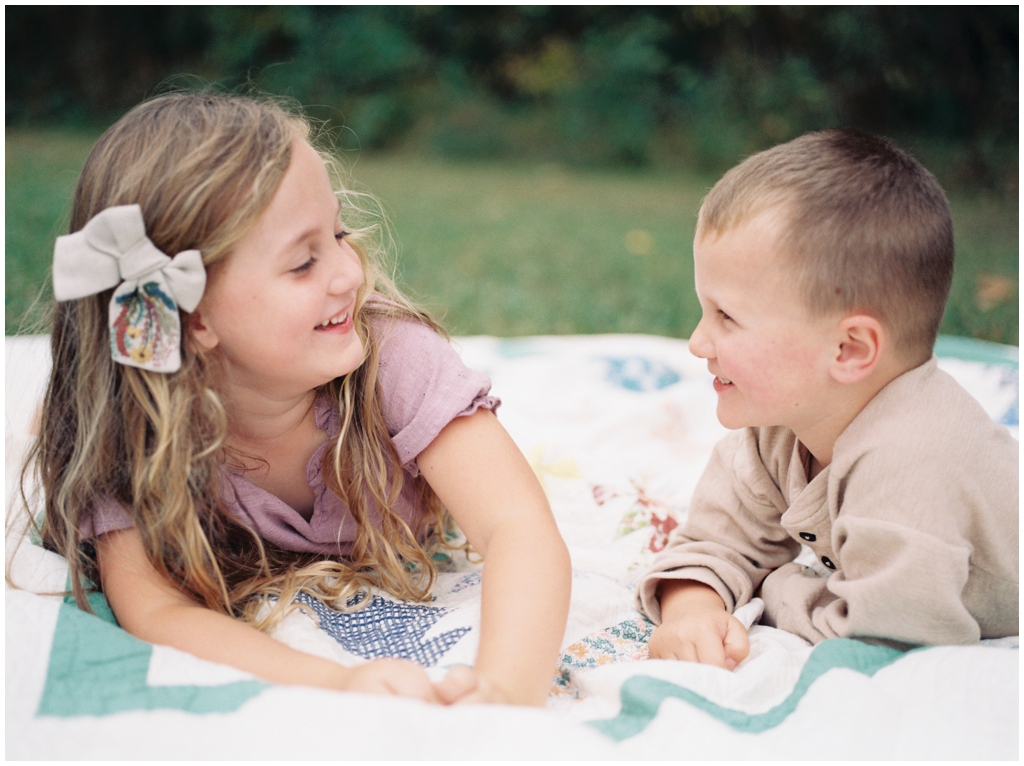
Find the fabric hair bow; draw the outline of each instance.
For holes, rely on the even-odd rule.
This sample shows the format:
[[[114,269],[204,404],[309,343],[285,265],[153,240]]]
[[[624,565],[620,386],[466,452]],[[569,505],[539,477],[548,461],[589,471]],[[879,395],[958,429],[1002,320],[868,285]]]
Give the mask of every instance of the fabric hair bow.
[[[173,373],[180,368],[181,325],[178,307],[191,312],[198,304],[205,290],[206,274],[199,250],[182,251],[172,258],[162,252],[148,239],[140,205],[108,207],[91,219],[82,230],[56,239],[52,277],[56,301],[74,300],[98,293],[117,285],[109,305],[110,342],[112,358],[118,363],[156,372]]]

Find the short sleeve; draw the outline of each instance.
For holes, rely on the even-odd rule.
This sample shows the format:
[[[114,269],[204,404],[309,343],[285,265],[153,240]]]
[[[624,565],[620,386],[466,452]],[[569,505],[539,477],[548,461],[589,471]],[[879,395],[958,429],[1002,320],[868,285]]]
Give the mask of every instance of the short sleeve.
[[[130,515],[121,504],[109,497],[101,497],[94,503],[90,513],[86,514],[81,523],[79,536],[82,541],[96,538],[106,533],[134,527],[134,522]]]
[[[482,408],[494,411],[500,404],[500,399],[489,395],[491,380],[485,375],[468,368],[448,342],[428,326],[414,320],[383,320],[374,327],[380,344],[379,371],[385,422],[404,469],[414,476],[420,475],[415,459],[454,418],[470,415]]]

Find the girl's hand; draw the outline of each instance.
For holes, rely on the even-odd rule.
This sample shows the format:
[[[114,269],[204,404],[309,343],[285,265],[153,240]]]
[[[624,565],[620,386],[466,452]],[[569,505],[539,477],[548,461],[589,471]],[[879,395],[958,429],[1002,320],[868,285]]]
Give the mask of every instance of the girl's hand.
[[[443,680],[435,687],[439,701],[443,704],[479,704],[483,703],[500,704],[511,704],[509,696],[495,684],[479,674],[467,666],[457,666],[451,668]]]
[[[350,669],[350,673],[344,684],[344,689],[349,691],[410,697],[431,703],[445,702],[435,691],[435,687],[422,667],[406,660],[396,659],[380,659]]]

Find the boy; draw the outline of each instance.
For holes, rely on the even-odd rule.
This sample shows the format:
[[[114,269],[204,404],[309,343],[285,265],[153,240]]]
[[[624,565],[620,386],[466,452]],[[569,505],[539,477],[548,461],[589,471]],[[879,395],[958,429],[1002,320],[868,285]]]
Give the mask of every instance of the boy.
[[[731,612],[758,594],[765,602],[764,623],[798,634],[814,644],[828,637],[856,637],[899,646],[969,642],[1018,633],[1018,443],[937,365],[932,350],[953,274],[953,236],[948,204],[935,178],[915,160],[886,141],[851,130],[832,130],[805,136],[747,159],[721,179],[701,205],[694,248],[695,284],[704,315],[689,341],[692,353],[707,360],[718,397],[717,418],[734,431],[718,445],[694,493],[687,520],[641,580],[637,594],[641,609],[659,625],[650,639],[650,655],[734,667],[750,652],[746,631]],[[821,574],[792,561],[807,544],[821,564]]]

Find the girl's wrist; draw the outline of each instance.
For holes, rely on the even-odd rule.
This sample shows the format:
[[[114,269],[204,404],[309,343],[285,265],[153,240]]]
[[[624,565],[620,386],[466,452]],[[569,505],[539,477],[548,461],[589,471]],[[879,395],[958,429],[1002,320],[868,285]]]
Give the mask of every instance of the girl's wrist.
[[[326,687],[346,691],[351,689],[355,675],[354,670],[355,669],[341,665],[330,660],[323,660],[331,666],[325,669],[323,677]]]

